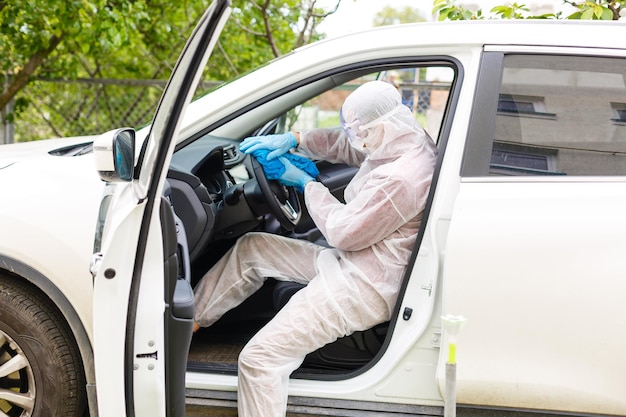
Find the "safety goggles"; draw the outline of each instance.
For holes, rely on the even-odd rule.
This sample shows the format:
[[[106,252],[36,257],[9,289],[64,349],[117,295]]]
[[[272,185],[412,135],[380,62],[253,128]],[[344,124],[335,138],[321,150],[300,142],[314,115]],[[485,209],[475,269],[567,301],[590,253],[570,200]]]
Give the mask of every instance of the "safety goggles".
[[[340,110],[340,122],[342,127],[351,141],[355,141],[357,138],[357,132],[362,132],[379,123],[384,120],[388,119],[396,114],[401,111],[404,105],[398,105],[390,111],[383,115],[363,125],[359,126],[357,131],[358,119],[350,123],[346,123],[343,117],[342,110]]]
[[[346,122],[343,116],[342,109],[341,109],[339,114],[340,122],[341,126],[345,132],[351,142],[355,141],[357,137],[357,132],[356,125],[358,122],[358,120],[352,121],[354,122],[348,123]]]

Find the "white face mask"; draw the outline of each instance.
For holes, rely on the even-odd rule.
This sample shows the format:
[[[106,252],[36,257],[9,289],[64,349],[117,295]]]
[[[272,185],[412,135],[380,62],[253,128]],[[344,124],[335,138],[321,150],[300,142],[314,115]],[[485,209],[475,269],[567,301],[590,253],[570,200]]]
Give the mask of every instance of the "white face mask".
[[[350,145],[354,148],[362,152],[368,153],[368,149],[365,143],[361,138],[358,137],[354,140],[350,140]]]

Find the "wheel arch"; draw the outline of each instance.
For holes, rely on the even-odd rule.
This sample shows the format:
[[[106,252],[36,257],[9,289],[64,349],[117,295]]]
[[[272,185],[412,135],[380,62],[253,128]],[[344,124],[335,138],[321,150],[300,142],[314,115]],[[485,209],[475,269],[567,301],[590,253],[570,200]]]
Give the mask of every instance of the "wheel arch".
[[[93,354],[93,348],[88,334],[80,318],[72,304],[56,285],[43,274],[30,266],[22,262],[11,257],[0,254],[0,277],[4,276],[12,278],[25,280],[51,300],[55,308],[59,311],[69,327],[79,350],[83,366],[85,376],[87,397],[89,406],[90,416],[97,417],[97,407],[95,391],[95,376]]]

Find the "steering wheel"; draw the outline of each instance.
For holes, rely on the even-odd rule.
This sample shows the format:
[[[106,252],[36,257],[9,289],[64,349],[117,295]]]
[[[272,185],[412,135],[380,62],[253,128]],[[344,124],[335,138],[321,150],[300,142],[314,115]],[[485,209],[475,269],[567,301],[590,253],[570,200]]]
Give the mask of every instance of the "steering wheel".
[[[262,166],[255,157],[248,154],[243,162],[249,172],[253,175],[267,205],[282,227],[288,231],[293,231],[301,218],[302,210],[295,187],[291,186],[284,186],[276,180],[269,180],[266,176]]]

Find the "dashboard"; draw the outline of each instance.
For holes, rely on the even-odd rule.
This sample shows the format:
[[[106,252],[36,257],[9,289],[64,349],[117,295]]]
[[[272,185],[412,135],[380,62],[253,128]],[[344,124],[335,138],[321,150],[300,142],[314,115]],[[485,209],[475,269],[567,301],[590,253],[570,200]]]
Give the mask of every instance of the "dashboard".
[[[248,156],[237,148],[240,141],[208,135],[176,151],[173,155],[167,177],[171,190],[171,198],[175,213],[181,219],[186,232],[191,262],[198,258],[210,244],[220,240],[235,238],[256,227],[262,222],[264,213],[252,209],[257,205],[248,203],[250,198],[259,199],[259,195],[243,196],[243,185],[254,179],[245,166],[244,161]]]

